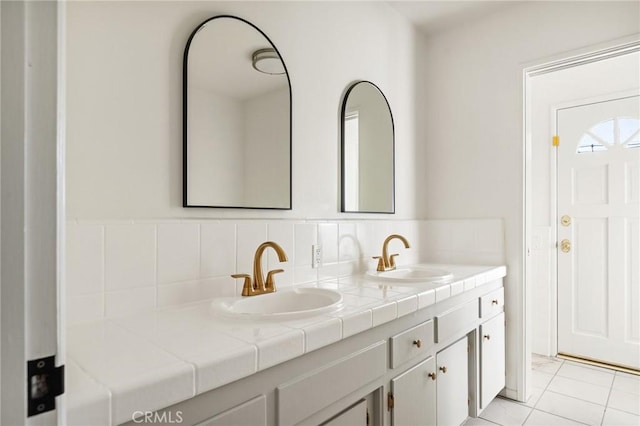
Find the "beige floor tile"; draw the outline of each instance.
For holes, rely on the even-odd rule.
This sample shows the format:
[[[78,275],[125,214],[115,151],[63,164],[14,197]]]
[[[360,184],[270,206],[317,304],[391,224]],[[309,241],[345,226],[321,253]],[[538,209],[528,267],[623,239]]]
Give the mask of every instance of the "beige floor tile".
[[[640,395],[621,391],[620,390],[612,389],[611,393],[609,398],[608,407],[612,408],[636,415],[640,415]]]
[[[639,416],[610,408],[607,408],[605,412],[604,419],[602,425],[605,426],[636,426],[640,425],[640,416]]]
[[[534,409],[526,421],[524,425],[533,426],[550,426],[573,425],[580,425],[583,423],[576,422],[572,420],[561,417],[548,413]]]
[[[546,391],[541,397],[536,406],[536,409],[562,417],[586,424],[600,426],[604,413],[605,407],[600,405],[581,400],[568,396],[549,391]]]
[[[573,363],[565,362],[560,368],[557,373],[557,375],[604,387],[610,387],[615,376],[612,370],[597,369],[593,367],[589,367]]]
[[[610,388],[600,386],[561,376],[555,376],[547,388],[548,391],[551,391],[601,405],[606,406],[610,391]]]
[[[481,413],[480,417],[486,420],[502,425],[510,425],[508,426],[522,425],[531,411],[531,408],[515,402],[502,398],[498,397]]]

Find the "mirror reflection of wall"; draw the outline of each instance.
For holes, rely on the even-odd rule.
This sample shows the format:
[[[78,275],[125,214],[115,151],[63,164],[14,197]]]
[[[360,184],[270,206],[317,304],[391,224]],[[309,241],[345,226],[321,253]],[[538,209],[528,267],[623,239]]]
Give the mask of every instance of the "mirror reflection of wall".
[[[383,213],[394,213],[394,128],[392,114],[387,101],[380,89],[372,83],[364,81],[353,84],[347,91],[343,101],[341,118],[342,158],[342,212]]]
[[[185,50],[184,89],[184,140],[185,170],[184,207],[223,207],[291,209],[291,95],[288,74],[276,48],[260,30],[242,19],[230,16],[218,16],[204,22],[193,32]]]

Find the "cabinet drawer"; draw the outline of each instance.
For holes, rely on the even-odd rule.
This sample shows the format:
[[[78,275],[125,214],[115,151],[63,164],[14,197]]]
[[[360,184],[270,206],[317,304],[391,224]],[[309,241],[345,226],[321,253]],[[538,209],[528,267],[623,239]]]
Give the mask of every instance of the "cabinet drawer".
[[[480,297],[480,317],[485,319],[503,311],[504,303],[504,288],[502,287],[484,296]]]
[[[436,342],[441,343],[462,333],[466,332],[470,325],[473,325],[478,318],[478,303],[476,299],[463,305],[446,312],[442,315],[436,316]]]
[[[391,354],[391,361],[390,359],[391,368],[394,368],[415,357],[428,353],[434,345],[434,331],[433,320],[430,320],[396,335],[390,338]]]
[[[325,407],[337,401],[380,377],[386,373],[387,344],[384,340],[367,348],[315,370],[309,372],[309,374],[295,379],[278,387],[277,391],[278,405],[277,409],[278,415],[277,423],[284,426],[296,424]]]
[[[228,410],[209,419],[197,424],[196,426],[240,426],[245,425],[266,426],[267,420],[266,398],[263,394],[238,406]]]
[[[367,426],[367,403],[365,400],[361,400],[356,404],[349,408],[330,420],[322,424],[321,426]]]

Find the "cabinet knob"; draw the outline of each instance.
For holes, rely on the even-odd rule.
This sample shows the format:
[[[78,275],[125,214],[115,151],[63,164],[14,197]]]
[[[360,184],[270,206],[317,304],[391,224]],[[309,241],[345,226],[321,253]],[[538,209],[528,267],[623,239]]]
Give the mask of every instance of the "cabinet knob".
[[[436,380],[437,374],[434,372],[432,372],[427,375],[434,381]]]
[[[490,338],[491,338],[489,334],[482,336],[485,338],[483,339],[490,340]]]
[[[413,341],[413,344],[419,348],[421,348],[422,344],[421,340],[419,339]]]
[[[499,301],[497,299],[493,299],[491,303],[493,305],[498,305]]]
[[[440,371],[442,371],[443,374],[447,372],[447,368],[446,366],[443,366],[439,367]]]

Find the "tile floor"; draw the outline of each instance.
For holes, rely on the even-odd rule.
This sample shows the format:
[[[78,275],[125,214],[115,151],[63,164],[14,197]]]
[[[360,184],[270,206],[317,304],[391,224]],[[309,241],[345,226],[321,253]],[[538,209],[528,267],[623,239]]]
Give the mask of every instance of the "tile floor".
[[[534,355],[532,360],[533,390],[530,400],[524,404],[498,397],[488,406],[478,418],[468,420],[464,426],[489,426],[500,425],[504,426],[525,425],[551,426],[558,425],[593,425],[620,426],[627,425],[640,426],[640,376],[615,371],[564,360]]]

